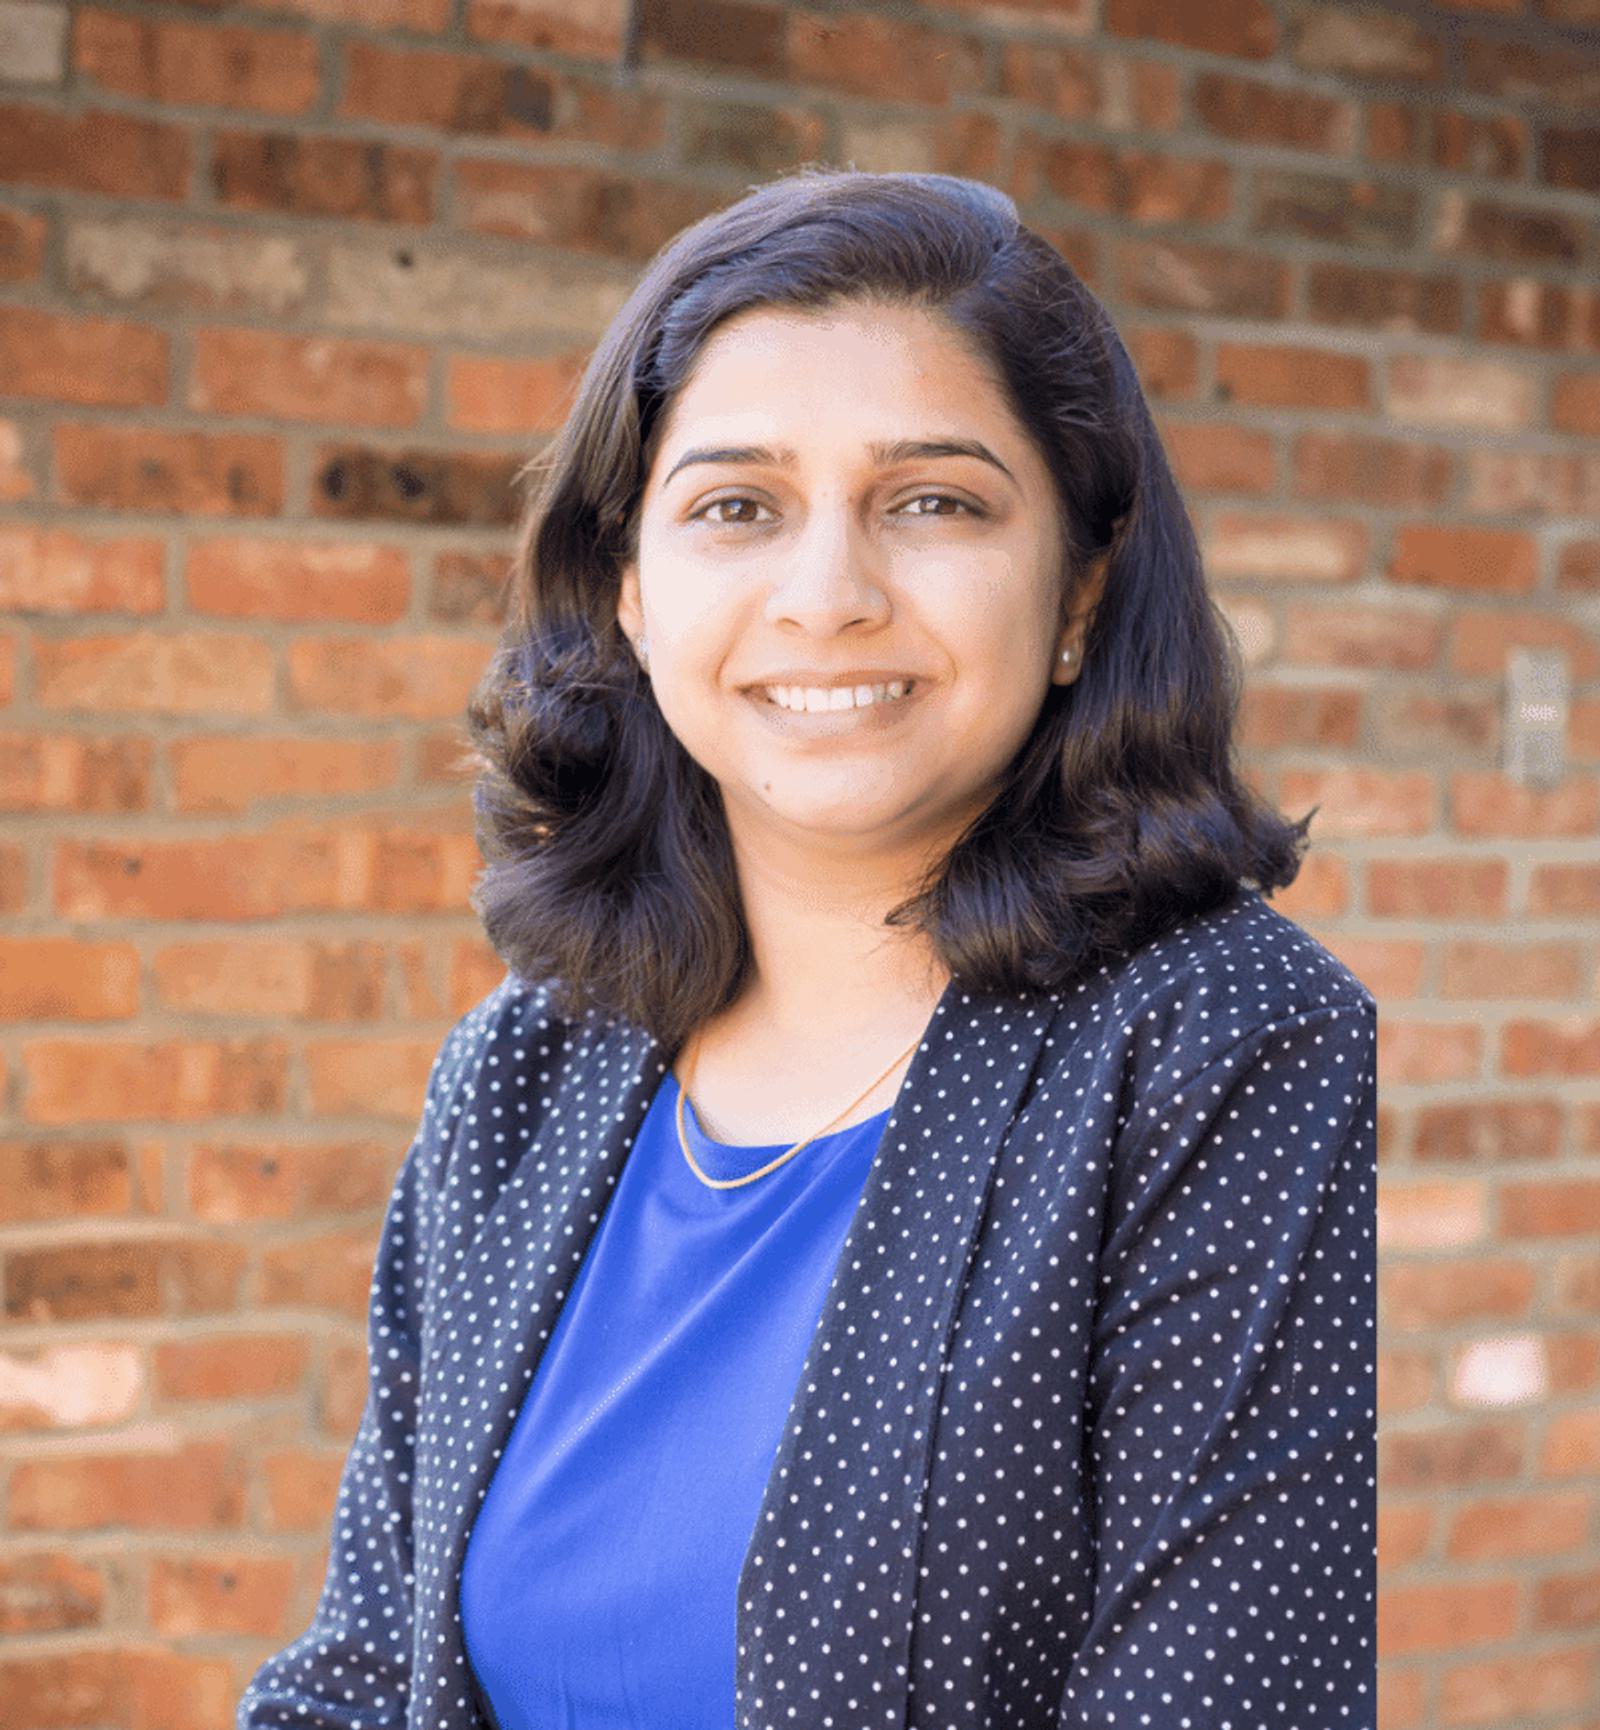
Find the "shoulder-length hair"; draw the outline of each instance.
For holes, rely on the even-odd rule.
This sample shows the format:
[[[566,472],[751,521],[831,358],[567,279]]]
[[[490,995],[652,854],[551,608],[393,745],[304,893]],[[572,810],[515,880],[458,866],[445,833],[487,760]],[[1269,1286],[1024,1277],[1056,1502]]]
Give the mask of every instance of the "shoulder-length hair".
[[[719,787],[670,732],[616,618],[621,564],[638,554],[640,499],[669,409],[709,335],[728,317],[757,305],[819,309],[848,300],[916,306],[942,318],[986,364],[1055,477],[1063,542],[1062,620],[1092,558],[1112,549],[1075,682],[1053,686],[989,804],[886,923],[918,929],[965,989],[1003,993],[1059,991],[1103,960],[1251,887],[1266,893],[1294,881],[1311,814],[1292,824],[1257,798],[1234,769],[1233,727],[1244,679],[1236,638],[1207,591],[1197,542],[1131,362],[1102,305],[1055,249],[1021,223],[1012,199],[982,182],[936,174],[876,173],[805,167],[690,225],[659,252],[592,354],[525,517],[502,639],[467,709],[479,772],[473,794],[484,866],[471,897],[490,943],[514,975],[550,985],[557,1013],[622,1015],[675,1049],[699,1023],[738,997],[752,963]]]

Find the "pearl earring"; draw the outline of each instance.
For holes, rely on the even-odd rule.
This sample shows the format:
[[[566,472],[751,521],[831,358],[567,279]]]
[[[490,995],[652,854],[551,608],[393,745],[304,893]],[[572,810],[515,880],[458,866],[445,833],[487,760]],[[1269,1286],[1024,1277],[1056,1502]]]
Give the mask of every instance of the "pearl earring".
[[[1065,662],[1069,662],[1073,659],[1075,652],[1075,648],[1069,647],[1062,652],[1061,659]]]
[[[642,666],[648,669],[648,653],[645,635],[641,634],[637,644],[639,658]]]

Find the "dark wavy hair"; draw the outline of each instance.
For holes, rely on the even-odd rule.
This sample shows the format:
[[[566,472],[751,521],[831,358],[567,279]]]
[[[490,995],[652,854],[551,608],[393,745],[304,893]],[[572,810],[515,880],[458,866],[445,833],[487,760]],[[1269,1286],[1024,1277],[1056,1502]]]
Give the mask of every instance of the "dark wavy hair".
[[[983,993],[1049,992],[1249,886],[1268,894],[1294,880],[1312,812],[1293,824],[1259,800],[1235,770],[1233,729],[1244,677],[1237,642],[1207,590],[1198,544],[1130,360],[1103,307],[1058,252],[1021,222],[1012,199],[982,182],[936,174],[856,172],[807,166],[690,225],[658,253],[591,356],[562,429],[540,460],[512,574],[504,635],[468,705],[478,843],[486,862],[471,899],[496,954],[521,979],[549,984],[557,1013],[624,1016],[672,1047],[740,994],[752,962],[719,787],[670,732],[616,617],[621,564],[638,555],[640,500],[668,411],[708,337],[729,316],[760,305],[820,310],[850,300],[919,308],[941,317],[988,365],[1056,480],[1063,545],[1062,622],[1090,561],[1109,549],[1103,591],[1087,627],[1078,679],[1054,686],[989,804],[886,923],[919,928],[955,981]]]

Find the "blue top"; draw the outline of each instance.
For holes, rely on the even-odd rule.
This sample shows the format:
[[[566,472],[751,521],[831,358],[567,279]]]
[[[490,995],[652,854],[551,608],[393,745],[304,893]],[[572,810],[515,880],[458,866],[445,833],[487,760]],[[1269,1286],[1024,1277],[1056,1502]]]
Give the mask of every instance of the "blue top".
[[[537,1368],[471,1534],[459,1589],[467,1655],[502,1730],[712,1730],[735,1725],[736,1587],[803,1362],[889,1111],[815,1140],[779,1168],[740,1188],[711,1190],[689,1168],[676,1134],[677,1082],[669,1069],[653,1100]],[[711,1141],[685,1100],[685,1130],[698,1165],[717,1180],[753,1173],[793,1144],[742,1146]]]

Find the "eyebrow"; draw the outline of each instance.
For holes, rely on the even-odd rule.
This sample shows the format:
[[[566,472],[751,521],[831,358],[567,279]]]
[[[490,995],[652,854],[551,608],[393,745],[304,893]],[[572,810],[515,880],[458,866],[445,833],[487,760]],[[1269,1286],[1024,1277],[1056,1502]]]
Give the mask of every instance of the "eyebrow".
[[[867,448],[874,462],[880,465],[895,464],[911,460],[958,456],[971,457],[990,464],[1016,483],[1011,471],[981,440],[964,438],[906,439],[870,443]],[[719,463],[749,463],[791,468],[798,459],[791,447],[746,446],[698,447],[688,450],[675,462],[661,482],[663,489],[679,471],[694,464]]]

